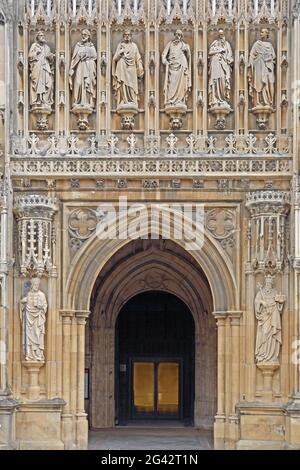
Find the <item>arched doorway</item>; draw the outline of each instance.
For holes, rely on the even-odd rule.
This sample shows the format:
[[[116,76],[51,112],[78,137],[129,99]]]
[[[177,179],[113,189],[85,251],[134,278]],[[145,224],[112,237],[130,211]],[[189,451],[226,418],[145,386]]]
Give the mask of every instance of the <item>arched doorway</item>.
[[[186,405],[176,414],[199,427],[212,428],[216,409],[217,386],[216,381],[217,352],[216,323],[213,314],[213,303],[211,289],[204,272],[191,254],[171,240],[135,240],[123,246],[109,259],[100,272],[94,285],[90,306],[91,314],[87,330],[86,353],[86,368],[89,379],[89,396],[86,402],[90,427],[96,429],[114,426],[119,423],[119,392],[116,388],[120,367],[128,366],[118,359],[118,344],[116,332],[118,328],[118,316],[121,320],[132,299],[139,295],[148,295],[148,300],[143,302],[146,311],[152,303],[151,296],[154,291],[162,295],[169,295],[177,300],[185,311],[188,318],[192,316],[193,324],[194,362],[190,370],[194,369],[194,375],[185,390]],[[123,415],[120,420],[133,416],[129,404],[127,410],[123,407]],[[158,369],[157,361],[159,351],[155,351],[154,370]],[[150,319],[151,315],[145,316]]]
[[[193,424],[194,414],[195,378],[195,327],[193,317],[184,302],[174,295],[165,292],[155,291],[150,291],[139,294],[131,299],[124,305],[119,314],[116,325],[116,371],[115,375],[116,385],[115,391],[116,401],[116,424],[125,424],[132,420],[178,420],[188,424]]]

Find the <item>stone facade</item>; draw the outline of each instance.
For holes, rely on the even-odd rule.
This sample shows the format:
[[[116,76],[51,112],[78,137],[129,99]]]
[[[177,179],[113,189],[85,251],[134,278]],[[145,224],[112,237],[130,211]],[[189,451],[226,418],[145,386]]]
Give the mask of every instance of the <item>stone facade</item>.
[[[300,6],[297,0],[0,0],[0,44],[3,51],[0,60],[0,201],[1,225],[0,274],[0,449],[87,449],[88,427],[114,427],[115,325],[118,313],[127,300],[140,292],[156,289],[176,294],[189,306],[196,325],[195,396],[195,426],[213,427],[215,449],[300,448],[300,385],[299,352],[300,330],[300,172]],[[146,219],[140,219],[138,240],[99,237],[98,224],[106,218],[105,203],[116,208],[126,195],[128,204],[137,203],[150,210],[150,204],[176,204],[180,213],[184,203],[203,205],[205,234],[200,249],[188,251],[186,242],[194,230],[187,231],[185,240],[175,238],[179,220],[172,216],[169,240],[164,240],[165,228],[159,221],[154,225],[157,241],[146,240],[150,229]],[[90,373],[90,398],[85,400],[85,369]],[[118,212],[115,229],[120,233],[125,223]],[[217,337],[211,348],[205,340],[217,328]],[[202,357],[206,356],[216,365],[216,375]]]

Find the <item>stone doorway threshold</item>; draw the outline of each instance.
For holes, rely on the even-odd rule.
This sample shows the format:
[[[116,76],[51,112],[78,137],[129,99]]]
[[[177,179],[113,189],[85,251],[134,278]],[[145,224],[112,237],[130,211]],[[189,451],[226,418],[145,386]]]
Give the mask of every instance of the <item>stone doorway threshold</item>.
[[[150,426],[146,427],[140,426],[120,426],[110,429],[105,429],[94,431],[90,431],[89,436],[89,449],[92,450],[213,450],[213,436],[211,432],[199,430],[191,427],[186,427],[181,424],[181,427],[162,427],[160,422],[159,426]]]
[[[183,423],[182,421],[170,420],[132,420],[134,421],[129,421],[125,424],[122,424],[118,425],[118,428],[130,427],[131,428],[158,428],[156,429],[165,428],[184,428],[188,427],[191,428],[192,426],[188,424]]]

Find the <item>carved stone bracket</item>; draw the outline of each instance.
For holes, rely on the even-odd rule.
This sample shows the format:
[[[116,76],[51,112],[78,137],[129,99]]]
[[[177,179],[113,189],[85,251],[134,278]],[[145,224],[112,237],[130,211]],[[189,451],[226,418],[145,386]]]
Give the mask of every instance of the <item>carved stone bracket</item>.
[[[42,195],[30,195],[28,196],[18,196],[15,201],[14,211],[16,216],[18,227],[18,242],[19,262],[21,274],[25,276],[40,276],[45,275],[56,276],[56,270],[54,256],[55,236],[53,222],[54,215],[58,208],[57,199]]]

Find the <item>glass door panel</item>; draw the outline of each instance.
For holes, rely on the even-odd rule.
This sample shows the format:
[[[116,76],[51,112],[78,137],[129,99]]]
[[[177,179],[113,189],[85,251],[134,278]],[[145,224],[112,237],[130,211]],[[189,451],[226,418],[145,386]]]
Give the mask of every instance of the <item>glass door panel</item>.
[[[133,379],[133,394],[134,408],[136,413],[153,413],[155,410],[155,366],[154,362],[134,362]]]
[[[157,398],[157,409],[158,413],[163,414],[170,414],[174,415],[179,413],[179,364],[175,362],[162,362],[158,364],[157,379],[157,389],[158,393]]]

